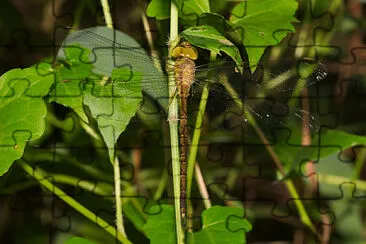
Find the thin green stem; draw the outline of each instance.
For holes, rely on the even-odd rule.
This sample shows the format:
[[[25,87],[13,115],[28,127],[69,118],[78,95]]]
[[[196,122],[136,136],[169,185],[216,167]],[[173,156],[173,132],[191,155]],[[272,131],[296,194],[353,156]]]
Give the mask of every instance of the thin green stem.
[[[303,223],[307,226],[315,233],[316,233],[316,229],[314,227],[301,199],[292,181],[290,180],[285,180],[285,183],[290,193],[294,200],[293,200],[299,212],[300,218],[302,222]]]
[[[208,98],[209,92],[208,86],[207,83],[204,86],[201,97],[199,108],[199,110],[197,114],[195,126],[191,143],[189,151],[189,154],[187,164],[187,199],[189,199],[191,195],[191,191],[194,172],[195,165],[198,149],[199,142],[200,138],[202,125]]]
[[[193,176],[196,167],[200,172],[196,172],[196,179],[199,189],[201,195],[204,202],[206,208],[210,208],[211,204],[204,180],[198,165],[197,164],[196,160],[201,132],[202,124],[203,126],[203,121],[208,99],[209,93],[209,87],[207,82],[204,86],[201,96],[199,108],[196,119],[192,140],[190,146],[187,164],[187,199],[189,200],[191,195]],[[210,54],[210,61],[214,61],[216,59],[217,53],[212,51]],[[193,214],[192,204],[188,200],[189,204],[187,205],[189,214]],[[189,223],[189,226],[192,226],[192,223]]]
[[[114,227],[109,224],[99,216],[96,215],[64,192],[47,179],[47,175],[43,171],[39,169],[35,170],[23,160],[17,160],[18,163],[24,171],[34,178],[44,187],[51,192],[57,196],[70,206],[83,215],[91,221],[99,226],[111,235],[117,238],[119,242],[124,243],[131,243],[127,238],[117,231]]]
[[[118,157],[115,157],[115,160],[113,165],[114,173],[114,182],[115,182],[114,186],[115,196],[116,214],[117,230],[125,236],[126,236],[126,234],[123,223],[122,205],[121,196],[121,182],[119,162]]]
[[[329,185],[339,186],[346,182],[352,183],[356,185],[356,186],[351,185],[353,184],[344,184],[345,187],[349,187],[352,190],[356,189],[358,190],[365,191],[366,189],[366,181],[362,180],[350,180],[349,178],[340,176],[332,175],[328,175],[320,173],[317,173],[317,177],[318,181]]]
[[[212,208],[211,207],[212,205],[210,200],[206,185],[204,181],[204,179],[202,173],[198,164],[197,162],[195,165],[196,179],[200,193],[202,197],[203,201],[204,204],[206,209]]]
[[[205,112],[209,94],[209,88],[207,82],[204,86],[201,96],[199,108],[197,115],[195,126],[191,143],[189,151],[189,154],[187,164],[187,199],[190,199],[193,178],[195,165],[198,149],[202,126]],[[217,53],[211,51],[210,56],[210,60],[213,61],[217,58],[216,57]]]
[[[208,98],[209,92],[208,86],[209,85],[205,84],[202,93],[199,107],[199,111],[198,111],[194,130],[192,139],[189,151],[189,154],[187,164],[187,199],[189,199],[191,195],[191,191],[194,172],[195,165],[198,149],[199,142],[200,138],[202,125]]]
[[[113,23],[112,18],[110,13],[110,9],[109,5],[108,0],[101,0],[102,7],[103,9],[103,13],[105,18],[105,22],[108,28],[114,29],[113,28]]]
[[[280,174],[284,177],[287,175],[284,169],[280,160],[274,150],[271,146],[261,129],[257,125],[253,116],[247,110],[243,105],[243,104],[235,90],[233,89],[227,81],[224,81],[223,84],[225,88],[233,99],[236,104],[242,109],[246,118],[254,129],[263,142],[268,152],[272,158]],[[292,182],[292,181],[287,180],[286,183],[287,188],[295,200],[296,198],[295,204],[300,213],[300,217],[303,223],[307,225],[313,232],[316,232],[314,227],[311,222],[310,218],[307,213],[302,201],[301,201],[296,189]]]
[[[157,201],[160,199],[163,193],[166,186],[166,185],[168,178],[168,174],[167,170],[164,170],[161,177],[160,176],[160,180],[156,191],[154,195],[154,200]]]
[[[126,234],[123,223],[122,205],[121,196],[121,182],[119,161],[117,156],[114,157],[114,162],[111,162],[113,166],[114,176],[115,201],[116,215],[116,222],[117,230],[121,233],[126,237]],[[113,30],[113,24],[109,6],[108,1],[109,0],[101,0],[102,7],[105,20],[107,27]],[[113,153],[115,156],[115,148],[113,148]]]
[[[182,229],[182,223],[180,211],[180,167],[179,147],[178,128],[178,100],[175,94],[176,88],[176,83],[172,72],[170,69],[169,76],[169,96],[172,100],[169,107],[169,121],[170,135],[171,153],[172,161],[173,183],[174,195],[175,215],[176,235],[177,239],[177,243],[181,244],[184,243],[184,233]],[[170,34],[169,59],[171,59],[171,52],[175,45],[172,43],[176,43],[178,38],[178,11],[177,7],[173,1],[171,3]]]

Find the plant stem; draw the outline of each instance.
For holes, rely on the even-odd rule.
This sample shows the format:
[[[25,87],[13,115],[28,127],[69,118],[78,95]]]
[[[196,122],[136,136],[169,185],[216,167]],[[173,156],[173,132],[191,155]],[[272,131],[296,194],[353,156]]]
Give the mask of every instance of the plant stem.
[[[189,199],[190,197],[192,184],[195,165],[197,154],[200,137],[202,125],[207,103],[209,92],[208,84],[206,83],[204,86],[201,96],[199,108],[194,129],[193,136],[191,144],[189,151],[189,153],[187,165],[187,198]],[[216,52],[211,51],[210,56],[210,61],[215,61],[217,54]]]
[[[113,23],[112,18],[110,12],[109,3],[108,5],[108,0],[101,0],[102,8],[103,8],[103,12],[105,19],[105,20],[107,27],[113,29]]]
[[[178,100],[175,94],[176,89],[176,83],[172,72],[170,69],[169,76],[169,96],[172,100],[169,106],[169,119],[170,137],[171,151],[172,163],[173,181],[174,195],[175,215],[176,235],[177,239],[177,243],[181,244],[184,243],[184,233],[182,229],[182,226],[180,210],[180,164],[179,149],[178,126]],[[171,3],[170,33],[169,58],[171,61],[171,52],[174,47],[173,42],[176,43],[178,36],[178,11],[177,7],[173,1]]]
[[[123,223],[122,203],[121,198],[121,191],[120,170],[118,157],[115,157],[115,160],[113,165],[114,171],[114,180],[115,198],[116,216],[117,230],[121,233],[126,237],[126,234]]]
[[[166,186],[166,185],[168,178],[168,174],[167,170],[164,170],[160,178],[160,180],[156,191],[154,195],[154,200],[157,201],[160,199],[163,193]]]
[[[47,179],[47,175],[44,174],[42,170],[38,169],[35,170],[23,160],[19,160],[16,162],[21,166],[23,170],[33,177],[44,187],[51,192],[57,196],[77,211],[93,222],[99,226],[114,237],[117,237],[118,241],[122,243],[131,243],[127,238],[117,231],[114,227],[109,224],[104,220],[86,208],[78,202],[64,192]]]
[[[116,215],[116,220],[117,230],[121,233],[126,237],[126,234],[123,223],[123,214],[122,212],[121,189],[120,170],[119,161],[117,156],[115,156],[114,161],[115,162],[111,162],[113,166],[114,176],[115,201]],[[105,20],[107,27],[113,30],[113,24],[109,6],[108,1],[109,0],[101,0],[101,2],[103,9]],[[114,156],[115,154],[115,148],[113,148],[113,150]]]
[[[199,166],[197,162],[195,165],[196,179],[200,193],[202,197],[203,201],[204,204],[206,209],[212,208],[211,207],[212,205],[210,200],[206,185],[205,184],[203,176]]]
[[[204,86],[201,96],[199,108],[199,111],[198,111],[195,125],[192,139],[189,151],[189,154],[187,164],[187,199],[189,199],[191,195],[191,191],[194,171],[197,154],[201,131],[204,116],[208,98],[209,92],[207,82]]]
[[[263,142],[267,150],[274,162],[280,174],[284,177],[287,175],[284,169],[280,160],[274,150],[271,146],[261,129],[257,125],[254,118],[247,110],[243,105],[243,104],[235,90],[231,86],[227,81],[223,81],[223,85],[239,108],[243,109],[244,114],[246,118],[254,129]],[[314,227],[311,222],[310,218],[307,213],[302,201],[301,201],[296,189],[291,180],[285,180],[285,184],[288,190],[295,200],[295,205],[299,211],[302,222],[306,225],[315,233],[316,231]]]

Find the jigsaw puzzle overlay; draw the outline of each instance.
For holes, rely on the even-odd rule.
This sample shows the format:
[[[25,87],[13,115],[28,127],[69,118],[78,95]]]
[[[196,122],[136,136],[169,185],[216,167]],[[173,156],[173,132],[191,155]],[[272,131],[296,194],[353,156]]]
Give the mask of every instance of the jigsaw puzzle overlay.
[[[1,172],[0,183],[0,243],[225,243],[363,243],[365,239],[363,214],[366,189],[364,167],[366,137],[364,133],[365,88],[363,66],[363,3],[359,1],[284,0],[230,1],[176,1],[180,41],[169,40],[171,9],[169,1],[155,0],[138,4],[133,1],[47,1],[6,1],[1,3],[2,34],[0,38],[0,127]],[[175,51],[191,61],[196,53],[182,44],[183,39],[197,50],[195,76],[187,96],[187,115],[182,114],[182,95],[168,77],[177,68],[168,60],[170,44],[180,47]],[[177,113],[171,112],[176,101]],[[112,22],[114,29],[106,28]],[[181,57],[172,57],[178,62]]]

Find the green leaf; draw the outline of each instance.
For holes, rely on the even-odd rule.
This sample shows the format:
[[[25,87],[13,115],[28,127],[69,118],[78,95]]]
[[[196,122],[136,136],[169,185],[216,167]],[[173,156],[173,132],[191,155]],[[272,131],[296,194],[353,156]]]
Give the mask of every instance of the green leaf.
[[[331,211],[336,219],[335,226],[342,239],[339,243],[363,243],[362,231],[364,225],[361,218],[362,214],[361,207],[362,202],[361,201],[365,194],[361,187],[358,187],[356,182],[352,182],[353,169],[353,164],[345,162],[341,160],[339,148],[338,151],[318,161],[315,165],[316,169],[315,172],[322,174],[324,177],[328,176],[335,176],[342,177],[345,179],[350,179],[334,184],[328,184],[333,182],[323,181],[325,180],[319,181],[319,190],[324,199],[328,199],[328,203],[330,207],[329,211]],[[354,137],[352,134],[350,137]]]
[[[179,14],[179,18],[180,18],[186,21],[194,21],[198,19],[201,14],[210,12],[210,4],[208,0],[175,0],[176,3],[178,8]]]
[[[14,69],[9,71],[0,77],[0,132],[0,153],[2,156],[0,167],[0,175],[3,175],[9,168],[14,161],[22,157],[27,141],[32,141],[41,137],[45,129],[45,118],[47,111],[46,106],[42,98],[47,95],[55,77],[52,74],[52,70],[50,65],[46,63],[41,63],[26,69]]]
[[[228,33],[233,32],[235,31],[235,27],[232,23],[225,19],[225,17],[221,15],[214,13],[203,13],[197,21],[197,26],[206,25],[210,26],[214,28],[223,35],[227,37]]]
[[[168,19],[170,16],[170,1],[168,0],[152,0],[149,4],[146,11],[148,17],[156,18],[157,20],[161,20]]]
[[[89,52],[82,51],[82,53],[74,51],[70,55],[69,68],[75,66],[74,71],[79,69],[86,69],[82,75],[75,74],[73,77],[70,73],[71,78],[80,79],[84,79],[89,73],[88,80],[82,90],[80,83],[68,84],[67,83],[58,86],[66,86],[75,93],[82,92],[78,97],[76,93],[68,105],[72,107],[77,111],[83,110],[82,105],[86,105],[89,107],[93,118],[97,120],[98,126],[109,150],[110,161],[114,160],[114,146],[118,138],[127,126],[130,120],[135,114],[142,100],[142,89],[148,95],[155,98],[165,110],[168,106],[168,84],[164,75],[155,68],[154,64],[143,48],[129,36],[121,32],[104,27],[96,27],[73,32],[67,36],[62,45],[63,47],[58,54],[58,58],[65,59],[68,53],[68,47],[75,44],[79,45],[89,50]],[[92,66],[91,75],[90,72],[90,62]],[[82,104],[80,103],[80,97],[82,97]],[[112,82],[107,78],[112,77]],[[90,60],[91,62],[84,61],[86,59]],[[62,73],[66,69],[59,71]]]
[[[244,210],[241,208],[215,206],[202,212],[202,230],[194,233],[188,233],[187,239],[188,237],[187,243],[245,243],[245,233],[250,231],[252,227],[250,223],[244,218]],[[156,215],[150,215],[144,227],[144,231],[152,243],[161,243],[162,238],[166,244],[172,243],[176,243],[174,215],[174,210],[173,206],[167,205],[162,205],[160,206],[153,206],[149,212],[156,212]]]
[[[175,244],[176,242],[175,224],[174,219],[174,210],[173,206],[167,205],[160,205],[162,206],[155,205],[150,208],[148,212],[153,212],[158,214],[150,215],[146,222],[143,229],[149,239],[151,244],[159,244],[163,239],[165,244]]]
[[[366,137],[352,134],[338,130],[321,130],[321,133],[312,138],[312,144],[308,147],[301,146],[301,130],[290,124],[288,128],[291,128],[291,134],[287,129],[282,133],[275,133],[276,141],[273,147],[277,155],[278,156],[288,172],[294,169],[301,170],[298,166],[302,163],[311,160],[319,160],[335,153],[340,153],[340,151],[354,146],[366,144]]]
[[[105,141],[108,148],[113,149],[120,135],[126,128],[129,123],[130,119],[134,116],[142,101],[141,76],[135,72],[132,76],[130,70],[124,68],[120,68],[113,70],[112,77],[113,81],[107,85],[103,85],[99,79],[93,82],[89,82],[86,86],[85,95],[83,101],[90,109],[92,116],[97,120],[98,126]],[[108,150],[111,162],[114,162],[114,150]]]
[[[252,227],[251,225],[244,217],[244,210],[240,208],[218,206],[214,206],[202,212],[202,230],[198,232],[193,233],[189,233],[188,237],[189,239],[188,243],[229,243],[227,244],[236,243],[246,243],[245,233],[251,231]]]
[[[179,13],[179,18],[185,21],[193,21],[198,20],[199,16],[203,13],[210,13],[210,4],[208,0],[173,0],[177,6]],[[170,1],[166,0],[152,0],[149,4],[147,10],[147,16],[156,18],[158,20],[162,20],[170,18]]]
[[[168,91],[168,84],[166,76],[155,67],[152,59],[140,45],[132,38],[126,34],[117,30],[113,30],[103,26],[99,26],[70,33],[63,42],[61,46],[69,46],[75,44],[77,44],[90,50],[89,59],[93,66],[92,73],[102,76],[106,76],[111,77],[114,69],[124,67],[131,70],[131,73],[142,74],[141,83],[144,93],[153,98],[160,104],[163,109],[167,109],[169,100]],[[60,58],[64,57],[64,48],[61,48],[58,54]]]
[[[143,217],[143,213],[139,212],[136,208],[132,203],[131,201],[123,204],[123,211],[126,217],[132,222],[136,229],[142,232],[144,231],[144,226],[145,222]],[[139,199],[135,199],[132,201],[139,201]]]
[[[323,158],[337,152],[339,153],[341,149],[346,149],[354,146],[361,145],[365,145],[366,143],[366,137],[348,133],[343,131],[337,130],[326,130],[325,132],[320,135],[320,146],[321,146],[319,158]],[[319,138],[315,138],[311,141],[315,144],[319,139]],[[314,157],[312,158],[315,158],[315,154]]]
[[[83,106],[83,89],[82,85],[84,80],[91,75],[91,71],[93,68],[92,64],[89,59],[90,51],[77,45],[72,46],[63,48],[63,53],[58,56],[63,62],[56,70],[55,74],[56,76],[56,85],[51,94],[50,100],[71,108],[86,122],[88,122],[88,119],[84,111]]]
[[[245,1],[238,4],[235,7],[232,11],[230,22],[237,28],[235,39],[243,43],[247,52],[250,65],[253,73],[255,71],[257,63],[258,63],[266,47],[276,45],[290,32],[294,32],[296,28],[290,23],[298,20],[294,16],[298,6],[297,1],[293,0],[259,0],[255,1]]]
[[[63,243],[65,244],[97,244],[94,242],[89,240],[82,237],[80,237],[74,236],[70,238]]]
[[[183,37],[189,41],[192,44],[201,48],[219,53],[221,51],[225,53],[231,57],[236,63],[240,67],[244,64],[241,58],[240,53],[237,47],[214,28],[210,26],[200,26],[196,27],[189,28],[182,32]]]

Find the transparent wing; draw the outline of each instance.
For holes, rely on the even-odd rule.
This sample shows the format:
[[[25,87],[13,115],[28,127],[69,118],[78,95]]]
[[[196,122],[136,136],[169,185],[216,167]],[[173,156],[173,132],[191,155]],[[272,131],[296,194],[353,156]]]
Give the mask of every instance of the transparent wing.
[[[57,57],[63,57],[63,51],[62,49],[76,43],[91,50],[90,58],[93,63],[94,68],[93,72],[100,75],[111,76],[113,69],[123,67],[129,70],[130,75],[120,80],[114,80],[107,85],[111,91],[104,93],[97,89],[93,90],[95,96],[111,96],[116,97],[121,96],[126,97],[135,95],[134,90],[140,86],[135,80],[141,80],[141,85],[144,92],[157,100],[164,110],[167,108],[170,100],[168,94],[169,88],[166,74],[157,68],[161,61],[156,54],[151,56],[130,37],[120,32],[115,31],[102,27],[96,27],[82,30],[71,33],[65,40]],[[219,85],[221,82],[217,73],[223,73],[230,78],[233,77],[238,86],[244,87],[244,91],[241,94],[242,99],[248,98],[247,94],[254,87],[257,93],[268,94],[272,92],[288,92],[300,88],[316,84],[325,78],[327,74],[326,67],[322,64],[306,60],[283,60],[274,62],[259,63],[255,73],[252,74],[248,65],[244,65],[241,74],[237,72],[237,68],[234,61],[224,61],[212,62],[208,64],[197,65],[196,72],[196,81],[193,86],[192,91],[194,93],[199,92],[205,83],[209,82],[212,96],[228,98],[225,90]],[[279,119],[267,110],[257,106],[250,101],[247,101],[248,110],[260,121],[270,124],[276,125],[283,123]],[[289,117],[295,117],[302,121],[302,116],[297,116],[302,111],[291,113],[287,113]],[[317,128],[315,120],[311,120],[311,127]],[[92,80],[96,84],[100,84],[102,80]],[[283,105],[283,110],[287,110],[287,105]],[[167,65],[168,69],[173,69],[173,66]]]

